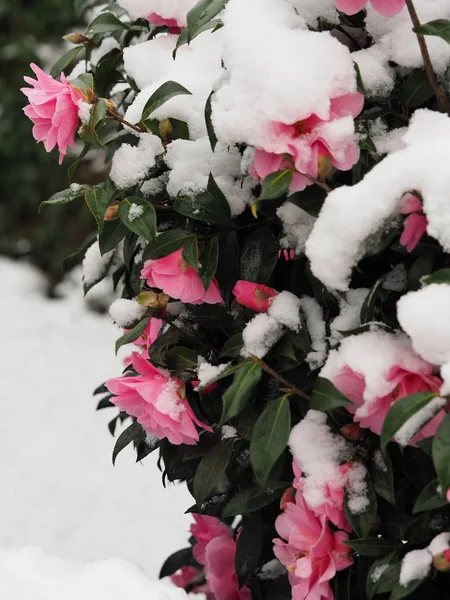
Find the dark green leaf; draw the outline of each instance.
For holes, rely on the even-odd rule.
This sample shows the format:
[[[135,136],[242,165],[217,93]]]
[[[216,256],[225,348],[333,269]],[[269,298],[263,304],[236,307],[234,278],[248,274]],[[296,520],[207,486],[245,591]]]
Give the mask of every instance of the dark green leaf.
[[[290,484],[283,482],[277,482],[272,484],[269,483],[264,489],[259,486],[253,486],[245,489],[237,493],[227,504],[222,514],[223,519],[233,516],[250,514],[279,499],[283,491],[288,488]]]
[[[87,32],[95,34],[102,33],[110,33],[119,30],[129,29],[127,25],[126,25],[121,21],[111,12],[103,12],[94,19],[90,24],[87,30]]]
[[[222,27],[224,25],[220,19],[213,19],[198,29],[192,37],[193,39],[202,33],[212,28],[213,32]],[[183,29],[178,37],[175,49],[173,51],[172,55],[175,60],[176,54],[179,48],[184,45],[190,43],[191,40],[188,41],[188,29]]]
[[[437,395],[435,392],[418,392],[420,393],[411,394],[400,399],[393,403],[383,423],[381,438],[381,447],[384,452],[388,444],[403,425],[420,410],[426,407]],[[424,423],[419,429],[423,427]]]
[[[268,226],[265,225],[258,228],[250,235],[246,239],[241,250],[239,279],[250,281],[257,283],[266,284],[271,276],[277,262],[278,258],[277,254],[278,250],[276,244],[275,237],[272,231]]]
[[[191,10],[187,14],[187,40],[189,44],[202,28],[215,18],[221,10],[225,7],[227,0],[199,0]]]
[[[378,594],[392,591],[396,585],[399,579],[400,569],[400,562],[397,552],[392,552],[394,553],[376,560],[372,564],[367,577],[366,592],[369,599]]]
[[[322,377],[318,377],[312,394],[310,406],[314,410],[327,411],[353,403],[339,391],[330,380]]]
[[[389,502],[394,505],[396,504],[395,500],[394,485],[393,472],[391,460],[387,451],[383,456],[380,449],[375,451],[380,455],[373,457],[370,466],[370,471],[373,485],[376,493]]]
[[[106,116],[107,111],[106,107],[106,103],[104,99],[100,99],[92,106],[89,123],[88,123],[83,126],[81,136],[84,142],[98,148],[102,148],[104,147],[98,135],[98,128],[102,123]]]
[[[263,533],[263,525],[258,515],[256,515],[245,519],[236,543],[236,549],[234,565],[236,574],[238,577],[239,587],[243,586],[251,573],[255,570],[258,565],[263,545],[264,538]]]
[[[194,479],[194,496],[199,507],[209,494],[215,489],[223,475],[231,457],[232,447],[232,442],[229,440],[224,440],[213,448],[207,455],[203,457],[198,466]]]
[[[203,304],[204,305],[197,306],[192,309],[191,314],[195,322],[205,329],[220,329],[229,327],[233,319],[232,315],[227,312],[226,308],[218,304],[213,305]]]
[[[217,237],[207,239],[204,244],[200,259],[201,266],[199,272],[205,290],[208,290],[210,284],[216,273],[218,264],[219,254],[219,243]]]
[[[166,352],[165,358],[171,368],[178,374],[180,374],[188,369],[197,369],[198,353],[192,349],[179,346],[175,346]]]
[[[127,229],[119,219],[111,221],[105,221],[101,232],[98,239],[99,243],[100,252],[102,255],[114,249],[126,235]]]
[[[367,323],[373,320],[377,300],[380,292],[382,288],[384,282],[385,276],[381,276],[376,282],[369,292],[362,305],[360,313],[360,318],[361,324]]]
[[[175,229],[161,233],[154,242],[150,242],[146,247],[143,254],[143,260],[162,258],[182,248],[193,236],[191,232]]]
[[[226,377],[233,375],[243,368],[255,363],[252,359],[247,359],[237,364],[229,366],[218,374],[215,378],[208,380],[207,386],[199,386],[197,391],[201,391],[203,388],[208,386],[215,382],[225,378]]]
[[[106,193],[103,189],[99,188],[95,188],[85,192],[85,200],[88,207],[92,213],[96,221],[99,232],[101,232],[103,228],[105,215],[108,205],[108,201]]]
[[[50,75],[55,78],[68,66],[73,62],[78,55],[80,51],[84,49],[84,46],[76,46],[78,47],[72,48],[62,55],[58,60],[53,66],[50,71]]]
[[[418,34],[425,35],[437,36],[444,40],[450,44],[450,20],[442,19],[437,19],[421,25],[413,29],[414,32]]]
[[[117,351],[118,353],[119,348],[134,341],[140,337],[145,330],[150,321],[150,317],[146,317],[141,321],[132,329],[116,340],[115,347],[115,351],[117,355]]]
[[[263,181],[261,193],[257,199],[256,202],[264,200],[271,200],[279,198],[287,192],[292,181],[293,173],[289,168],[281,171],[274,172],[268,175]]]
[[[230,211],[229,206],[226,200],[222,201],[207,190],[194,198],[177,197],[173,206],[174,210],[187,217],[197,220],[205,222],[225,225],[229,223],[230,217]]]
[[[211,92],[206,102],[205,109],[205,119],[207,131],[212,151],[214,152],[215,147],[218,141],[217,137],[215,133],[211,118],[212,112],[211,102],[214,92]]]
[[[167,558],[163,565],[159,574],[159,579],[162,579],[166,577],[171,575],[183,567],[188,566],[191,564],[195,564],[192,553],[192,546],[179,550]]]
[[[448,503],[444,494],[437,489],[440,488],[439,479],[434,479],[421,491],[413,507],[413,515],[423,511],[438,509],[448,504]]]
[[[368,500],[368,504],[364,511],[362,512],[355,513],[350,510],[349,503],[349,497],[346,493],[344,505],[345,514],[354,532],[361,538],[366,538],[370,532],[376,516],[377,510],[377,501],[370,477],[367,475],[365,479],[366,488],[365,495]]]
[[[234,376],[233,382],[228,388],[223,395],[223,410],[220,424],[224,423],[241,412],[246,405],[251,392],[258,383],[262,375],[262,366],[255,362],[249,363],[242,363],[239,369]]]
[[[191,266],[198,272],[199,268],[198,261],[199,251],[198,244],[196,235],[188,239],[184,245],[182,253],[182,258]]]
[[[349,546],[356,552],[362,556],[377,557],[383,556],[393,551],[396,543],[395,541],[381,538],[369,537],[370,538],[347,540],[344,543]]]
[[[415,108],[422,105],[428,101],[434,94],[429,82],[426,74],[423,69],[414,69],[404,82],[401,91],[403,101],[406,106],[410,108]]]
[[[234,335],[230,338],[225,343],[218,358],[223,358],[228,357],[233,358],[237,358],[240,356],[240,352],[242,348],[243,344],[242,334],[240,333]]]
[[[71,202],[77,198],[81,197],[86,191],[86,186],[82,186],[76,190],[67,189],[56,193],[51,198],[47,200],[42,202],[39,206],[39,212],[44,205],[57,205],[66,204]]]
[[[439,480],[444,491],[447,491],[450,487],[450,414],[447,414],[445,418],[440,425],[434,437],[432,444],[432,455],[433,461]]]
[[[134,440],[142,437],[143,430],[140,424],[136,421],[135,421],[123,431],[117,439],[113,450],[112,459],[113,465],[115,465],[116,458],[120,452]]]
[[[173,81],[168,81],[161,85],[151,96],[144,107],[141,120],[144,121],[158,108],[172,98],[178,95],[191,95],[191,92],[181,85]]]
[[[404,586],[399,583],[395,586],[390,595],[389,600],[401,600],[408,596],[420,586],[423,582],[425,578],[423,579],[417,579],[412,581],[406,586]]]
[[[84,91],[93,90],[94,88],[94,84],[93,75],[90,73],[81,73],[78,77],[74,79],[70,79],[70,83],[74,86]]]
[[[74,162],[68,167],[67,171],[67,175],[70,182],[73,182],[74,176],[77,168],[90,149],[90,144],[85,144],[82,150]]]
[[[150,242],[156,239],[156,214],[153,205],[139,197],[130,196],[119,203],[119,215],[122,222],[127,228]]]
[[[250,458],[253,471],[260,485],[264,486],[272,468],[285,449],[289,438],[291,427],[291,418],[288,395],[271,401],[260,416],[253,429],[252,437],[250,447]]]
[[[428,285],[434,283],[442,284],[443,283],[450,284],[450,268],[446,268],[437,271],[427,276],[423,280],[423,282]]]

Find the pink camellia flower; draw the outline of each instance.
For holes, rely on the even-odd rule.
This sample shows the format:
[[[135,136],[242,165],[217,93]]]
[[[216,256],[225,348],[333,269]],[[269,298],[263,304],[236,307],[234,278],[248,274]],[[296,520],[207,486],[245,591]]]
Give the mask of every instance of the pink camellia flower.
[[[46,151],[49,152],[57,145],[60,151],[59,164],[61,164],[69,146],[75,145],[75,136],[78,126],[78,118],[79,105],[84,99],[83,94],[69,83],[62,73],[60,83],[45,73],[36,64],[31,64],[31,68],[36,75],[37,81],[29,77],[24,77],[25,81],[34,87],[20,89],[28,98],[30,103],[23,110],[33,123],[33,136],[38,142],[43,140]]]
[[[134,376],[127,376],[111,379],[104,384],[115,397],[111,398],[111,402],[136,419],[148,433],[156,435],[160,439],[166,438],[173,444],[184,444],[193,445],[200,439],[195,424],[208,431],[212,431],[211,427],[198,420],[184,396],[184,386],[181,381],[170,377],[167,371],[155,367],[149,362],[134,351],[132,355],[132,363],[135,370],[138,374]]]
[[[147,280],[148,286],[158,288],[171,297],[186,303],[197,304],[207,303],[209,304],[224,303],[216,280],[212,280],[206,291],[197,271],[184,260],[182,256],[182,248],[162,258],[150,260],[145,263],[141,273],[141,278]]]
[[[341,170],[350,170],[359,158],[359,148],[353,136],[336,137],[333,127],[329,127],[331,122],[345,117],[356,117],[362,109],[364,101],[364,96],[358,92],[334,98],[330,100],[330,107],[327,119],[322,119],[313,114],[308,115],[291,124],[287,124],[273,121],[270,125],[266,143],[264,147],[256,150],[253,164],[249,171],[252,176],[262,180],[271,173],[285,169],[294,169],[292,181],[290,187],[291,191],[300,191],[313,183],[309,177],[314,179],[327,177],[333,166]]]
[[[278,292],[267,286],[244,280],[238,280],[233,288],[232,292],[238,303],[251,309],[257,312],[264,312],[268,310],[270,301],[270,298],[276,296]]]
[[[150,347],[156,339],[163,325],[163,320],[156,318],[151,318],[149,322],[141,336],[134,341],[134,344],[143,349],[142,350],[141,356],[145,358],[149,358],[149,349]]]
[[[208,394],[214,391],[219,386],[218,382],[213,382],[198,393],[207,394]],[[197,391],[197,389],[200,385],[200,381],[198,380],[192,380],[191,384],[192,382],[193,389]]]
[[[200,564],[205,565],[205,552],[207,544],[216,537],[225,536],[231,537],[231,533],[229,528],[221,522],[218,518],[205,515],[193,514],[194,522],[191,524],[190,531],[192,535],[197,541],[193,548],[193,553],[194,557]]]
[[[236,574],[234,565],[236,550],[236,542],[228,535],[222,535],[212,539],[207,545],[205,551],[205,563],[206,579],[208,583],[215,600],[251,600],[251,593],[248,587],[245,585],[239,589],[238,578]]]
[[[214,600],[214,596],[211,592],[209,585],[205,583],[198,584],[204,577],[202,572],[197,567],[191,566],[182,567],[182,568],[170,576],[171,582],[178,587],[185,589],[188,588],[186,591],[197,594],[201,593],[205,594],[208,600]]]
[[[295,257],[295,250],[294,248],[290,248],[290,249],[279,250],[278,253],[278,258],[281,258],[283,255],[286,261],[293,260]]]
[[[416,246],[426,231],[428,225],[428,221],[424,214],[421,202],[417,197],[410,193],[408,193],[403,196],[397,209],[400,214],[410,215],[404,221],[403,231],[400,240],[400,244],[406,247],[408,252],[411,252]]]
[[[392,404],[397,400],[414,393],[430,391],[438,393],[443,381],[438,377],[432,374],[433,368],[429,363],[418,359],[414,370],[407,370],[397,365],[393,365],[387,373],[385,377],[388,393],[374,399],[368,403],[364,401],[364,393],[366,385],[364,376],[356,372],[346,365],[337,376],[332,379],[336,388],[353,402],[345,406],[348,410],[355,415],[355,419],[362,427],[367,428],[380,436],[385,418]],[[433,436],[446,414],[444,410],[441,410],[408,442],[412,445],[427,437]],[[364,407],[364,411],[359,410]]]
[[[375,10],[384,16],[388,17],[392,17],[401,12],[405,4],[405,0],[369,0]],[[368,0],[335,0],[335,3],[338,10],[350,15],[355,14],[362,10],[367,3]]]
[[[277,538],[273,540],[275,555],[289,571],[289,578],[292,588],[292,600],[333,600],[333,595],[329,582],[335,575],[337,571],[345,569],[352,564],[349,547],[343,542],[348,539],[348,534],[342,531],[331,532],[325,516],[317,517],[307,506],[300,491],[296,492],[295,503],[287,503],[284,513],[279,516],[275,523],[276,530],[282,539]]]
[[[158,14],[153,12],[145,18],[152,24],[158,27],[161,26],[168,26],[170,34],[179,34],[183,28],[180,27],[177,22],[175,18],[165,18]]]
[[[325,517],[340,529],[350,532],[352,529],[344,513],[344,503],[345,487],[348,481],[348,472],[351,468],[350,463],[346,463],[340,466],[336,477],[327,482],[322,492],[324,500],[320,505],[315,506],[309,505],[303,495],[303,491],[305,483],[305,479],[302,475],[302,471],[295,458],[293,461],[294,481],[293,486],[302,493],[302,497],[308,509],[318,518]]]

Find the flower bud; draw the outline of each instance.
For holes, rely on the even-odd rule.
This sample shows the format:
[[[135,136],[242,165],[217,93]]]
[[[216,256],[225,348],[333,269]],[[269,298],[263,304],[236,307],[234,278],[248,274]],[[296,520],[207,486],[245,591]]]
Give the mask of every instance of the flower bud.
[[[442,572],[446,572],[450,571],[450,549],[448,549],[438,554],[433,557],[433,562],[434,566],[438,571]]]
[[[119,214],[118,216],[119,204],[117,203],[107,207],[104,220],[106,221],[110,221],[118,219]]]
[[[144,306],[158,310],[162,310],[166,307],[168,303],[170,298],[167,294],[163,293],[158,293],[151,291],[147,291],[139,294],[138,297],[138,303],[143,306]]]
[[[341,428],[340,431],[348,440],[353,441],[360,441],[363,437],[363,432],[361,428],[358,424],[354,423],[349,423]]]
[[[84,35],[80,33],[74,32],[73,32],[63,36],[63,39],[73,44],[80,44],[84,43],[89,42],[88,38]]]
[[[318,178],[321,180],[325,179],[331,173],[332,169],[332,160],[330,156],[323,155],[318,157]]]
[[[173,127],[169,119],[163,119],[159,124],[159,132],[162,138],[166,140],[171,138],[173,131]]]
[[[107,110],[112,110],[110,111],[116,112],[117,110],[117,106],[114,102],[109,99],[104,99]]]
[[[295,503],[295,497],[296,491],[294,487],[289,487],[291,488],[286,489],[282,496],[280,500],[280,508],[281,510],[285,510],[288,503]]]

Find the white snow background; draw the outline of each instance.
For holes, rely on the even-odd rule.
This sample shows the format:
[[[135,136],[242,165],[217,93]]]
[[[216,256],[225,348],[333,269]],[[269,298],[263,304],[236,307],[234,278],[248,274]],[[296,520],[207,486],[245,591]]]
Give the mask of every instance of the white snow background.
[[[64,573],[67,591],[73,587],[75,580],[70,573],[85,573],[89,567],[90,583],[99,579],[98,573],[112,574],[119,568],[138,585],[131,572],[134,568],[119,561],[83,566],[47,558],[38,550],[22,549],[31,546],[41,548],[44,553],[68,561],[89,561],[115,558],[129,561],[146,572],[151,580],[156,580],[162,563],[169,554],[187,545],[190,517],[183,512],[194,502],[184,486],[169,485],[163,488],[154,453],[136,465],[133,450],[129,447],[120,454],[114,468],[111,459],[114,440],[107,428],[107,423],[116,413],[116,409],[94,410],[99,397],[93,398],[92,391],[107,378],[120,375],[123,367],[121,359],[114,356],[114,341],[121,333],[108,316],[87,311],[82,297],[81,284],[65,285],[66,298],[53,300],[44,297],[44,279],[34,268],[23,263],[0,259],[0,278],[2,285],[0,304],[2,319],[0,361],[1,403],[0,436],[0,513],[0,599],[66,600],[72,597],[72,592],[55,589],[55,596],[41,582],[42,594],[34,576],[53,567],[58,582]],[[76,589],[87,599],[116,598],[117,577],[107,589],[89,586],[94,595],[88,597],[81,587]],[[14,594],[7,582],[17,581],[15,570],[33,585]]]

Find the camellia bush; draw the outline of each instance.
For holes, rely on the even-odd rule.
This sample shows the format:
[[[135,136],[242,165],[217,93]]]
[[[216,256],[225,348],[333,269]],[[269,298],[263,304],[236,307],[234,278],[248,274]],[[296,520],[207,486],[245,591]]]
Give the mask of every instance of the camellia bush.
[[[124,370],[98,388],[98,408],[116,411],[109,428],[125,423],[113,449],[113,462],[124,447],[133,443],[139,461],[157,451],[163,482],[184,481],[192,495],[192,526],[185,547],[167,559],[160,574],[186,590],[220,600],[341,600],[371,598],[448,598],[450,562],[450,286],[450,2],[446,0],[121,0],[103,7],[86,30],[67,37],[75,46],[54,65],[51,77],[32,64],[35,77],[27,77],[25,114],[33,121],[33,136],[50,151],[57,146],[61,162],[75,139],[104,153],[111,166],[108,179],[94,188],[73,180],[77,162],[69,167],[70,186],[43,203],[50,205],[84,201],[98,223],[83,261],[85,291],[109,275],[122,296],[111,304],[110,315],[121,330],[115,348],[131,348]],[[69,79],[62,72],[78,59]]]

